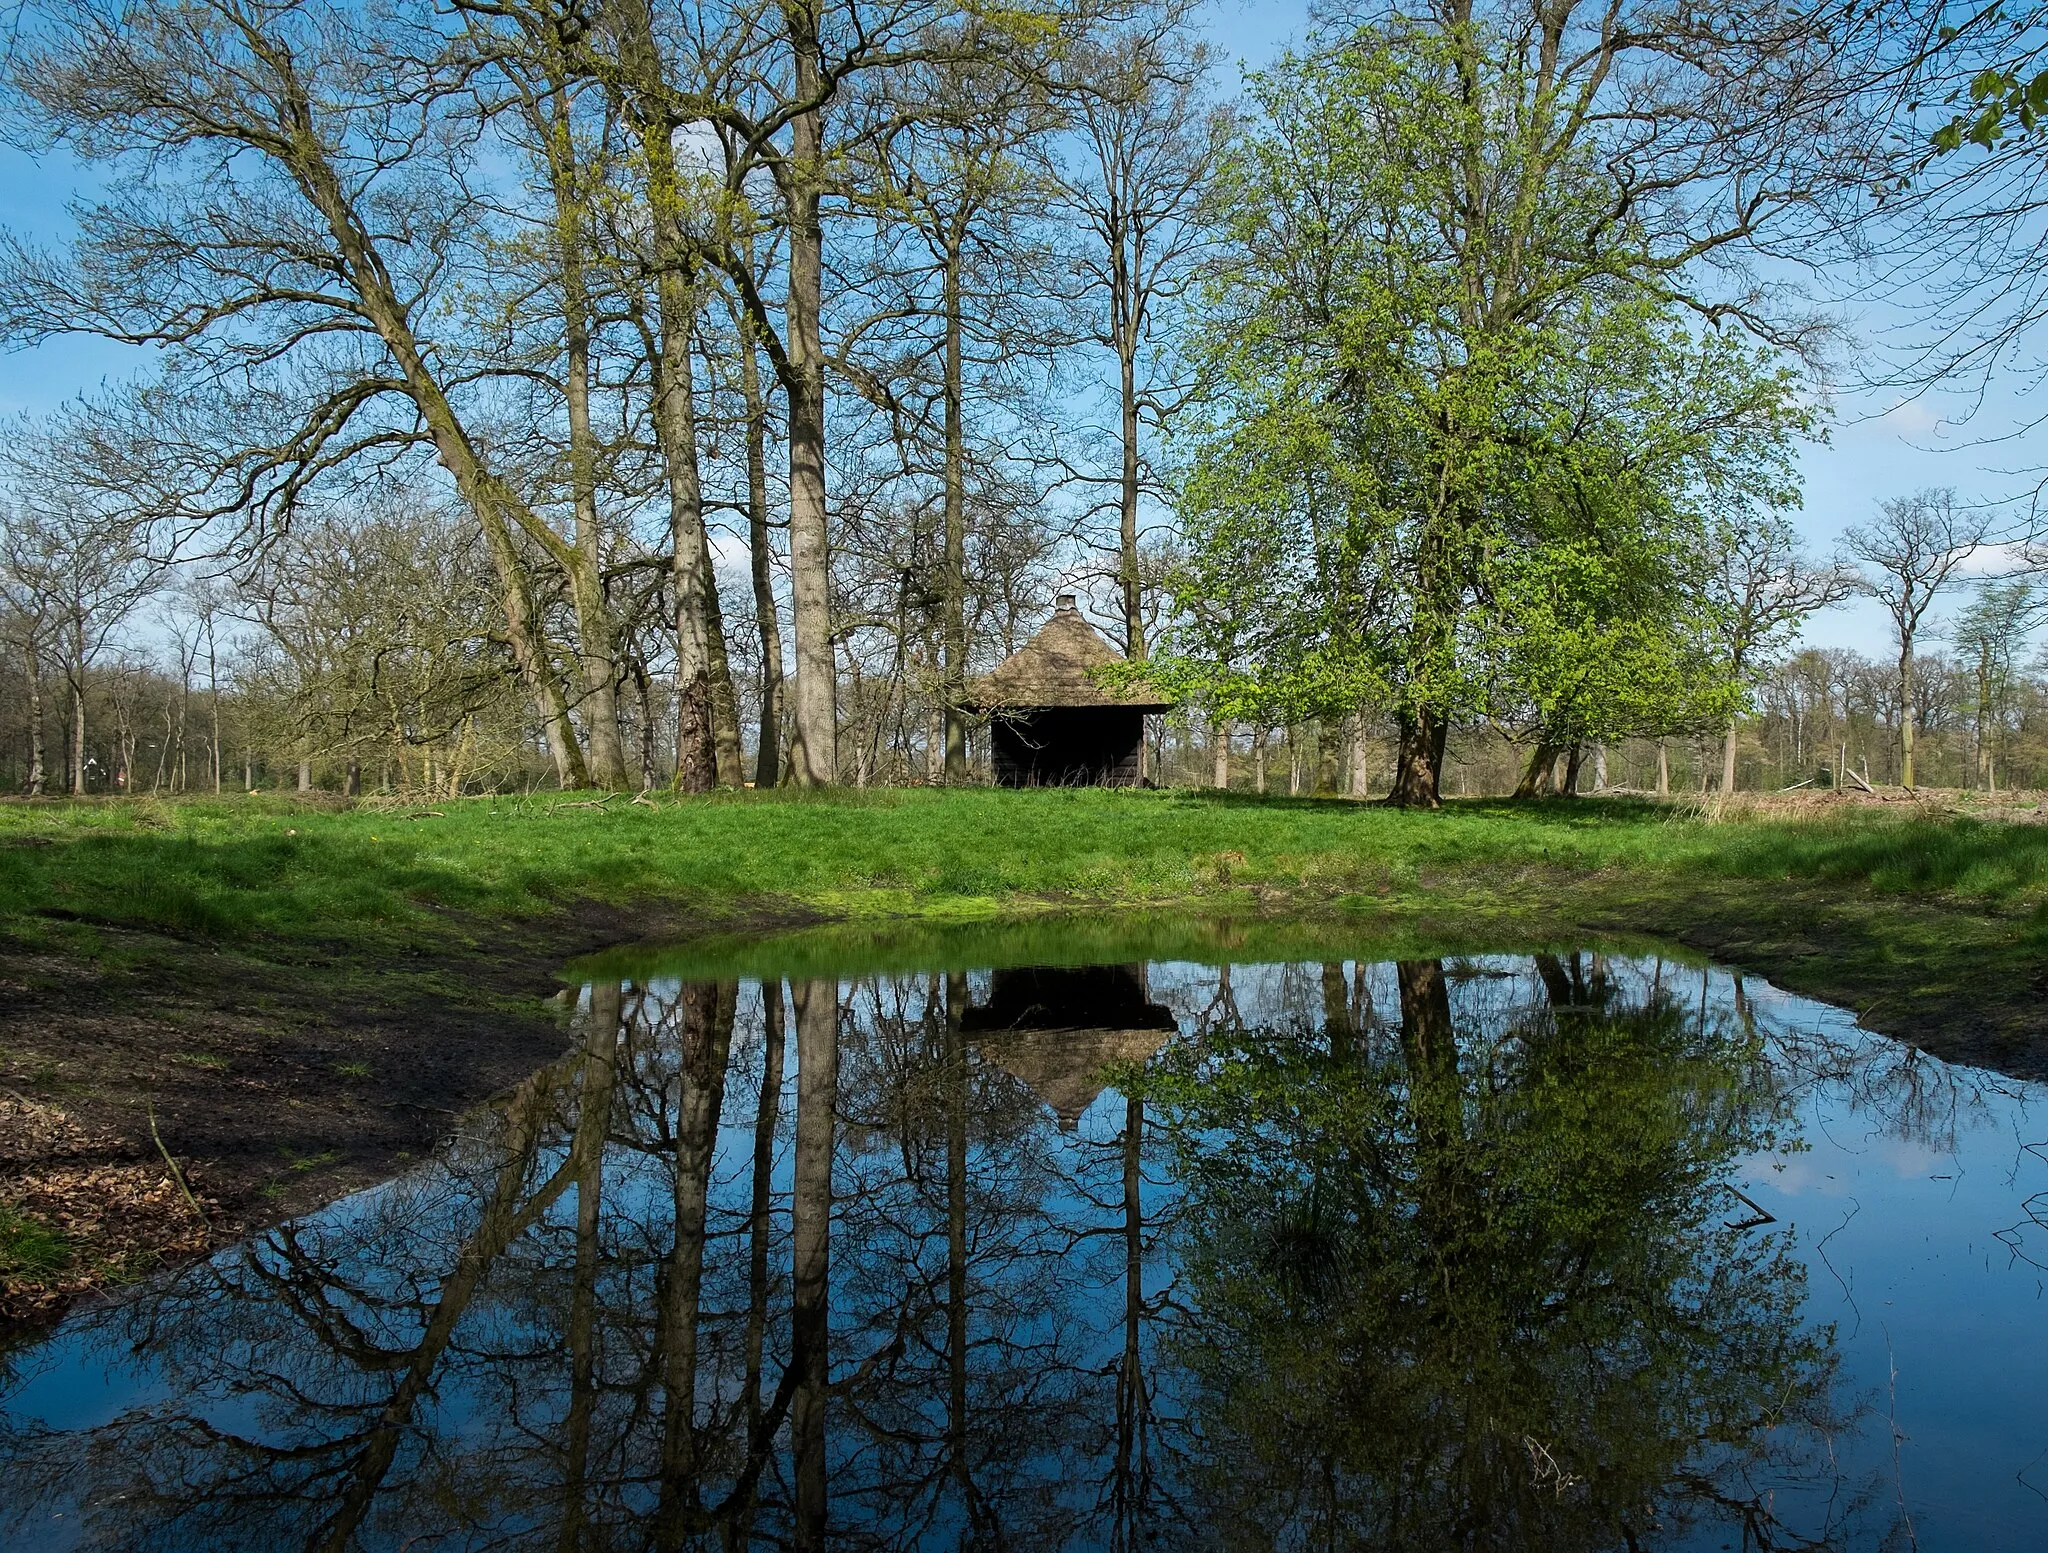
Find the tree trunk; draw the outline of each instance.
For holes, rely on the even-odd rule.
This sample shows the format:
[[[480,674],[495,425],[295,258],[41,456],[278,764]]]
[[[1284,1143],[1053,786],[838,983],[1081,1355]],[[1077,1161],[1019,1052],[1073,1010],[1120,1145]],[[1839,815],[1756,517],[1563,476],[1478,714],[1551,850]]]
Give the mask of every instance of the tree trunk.
[[[761,686],[755,779],[757,790],[778,785],[781,773],[780,735],[783,712],[783,651],[779,618],[774,594],[766,464],[767,416],[751,323],[742,320],[741,380],[747,418],[748,504],[751,570],[757,630],[760,642]]]
[[[795,1498],[792,1545],[802,1553],[824,1553],[828,1484],[826,1440],[829,1370],[829,1250],[833,1195],[832,1181],[837,1090],[837,983],[817,979],[792,986],[798,1044],[797,1111],[793,1166],[791,1363],[796,1379],[790,1414]]]
[[[1976,756],[1977,784],[1989,791],[1995,791],[1995,782],[1990,781],[1990,756],[1988,736],[1988,714],[1991,678],[1989,646],[1981,648],[1977,671],[1978,689],[1974,719],[1974,743]]]
[[[1725,795],[1733,793],[1735,789],[1737,758],[1737,723],[1732,717],[1725,731],[1721,781],[1721,792]]]
[[[773,1236],[776,1148],[786,1046],[783,984],[779,978],[761,981],[764,1020],[763,1065],[753,1143],[749,1233],[749,1306],[743,1342],[750,1440],[762,1419],[762,1381],[770,1283],[770,1246]]]
[[[1117,1417],[1115,1471],[1111,1497],[1114,1546],[1135,1549],[1145,1545],[1145,1476],[1142,1439],[1146,1408],[1146,1391],[1142,1369],[1142,1320],[1144,1316],[1142,1154],[1144,1115],[1142,1098],[1127,1097],[1122,1149],[1124,1298],[1123,1303],[1123,1350],[1117,1369]]]
[[[675,598],[676,681],[678,734],[675,781],[678,791],[699,794],[715,788],[720,776],[712,680],[712,648],[717,616],[698,464],[693,352],[697,296],[689,280],[672,266],[657,278],[660,332],[655,406],[669,497],[672,584]],[[674,169],[667,156],[667,127],[656,123],[645,134],[657,210],[657,231],[680,227]],[[665,243],[683,240],[671,234]]]
[[[1262,725],[1255,730],[1252,747],[1255,790],[1262,795],[1267,792],[1267,762],[1269,738],[1269,730]]]
[[[630,667],[635,689],[638,725],[637,738],[640,773],[640,791],[649,792],[657,785],[655,753],[655,718],[652,704],[651,679],[643,658],[636,652],[631,656]]]
[[[1657,744],[1657,779],[1656,792],[1659,797],[1668,797],[1670,790],[1670,779],[1667,742],[1660,738]]]
[[[665,1408],[663,1423],[661,1484],[654,1517],[655,1547],[669,1551],[686,1546],[701,1514],[696,1419],[699,1333],[710,1186],[737,992],[733,983],[686,982],[681,995],[681,1043],[672,1200],[674,1238],[666,1270],[661,1351]]]
[[[70,791],[75,798],[86,794],[86,719],[82,662],[74,661],[69,680],[71,719],[68,744]]]
[[[827,497],[825,364],[821,336],[823,248],[819,197],[825,176],[822,108],[812,107],[792,116],[787,183],[788,285],[785,299],[789,457],[790,556],[796,665],[794,779],[799,786],[826,786],[837,782],[836,668],[831,623]],[[800,103],[817,103],[823,99],[816,11],[804,3],[782,8],[793,59],[793,98]]]
[[[944,356],[944,519],[943,556],[940,571],[945,732],[944,775],[949,784],[965,782],[966,768],[964,697],[967,651],[965,615],[965,464],[959,233],[951,232],[943,266]]]
[[[1561,789],[1562,797],[1578,797],[1579,783],[1583,754],[1583,743],[1575,740],[1568,748],[1566,770]]]
[[[298,762],[297,775],[297,791],[302,794],[310,792],[312,787],[311,765],[310,760],[302,759]]]
[[[1341,720],[1334,724],[1319,718],[1316,723],[1317,739],[1317,755],[1313,791],[1318,796],[1334,796],[1340,788]]]
[[[1556,745],[1540,741],[1533,751],[1513,794],[1515,799],[1526,799],[1543,795],[1551,785],[1558,749]]]
[[[1212,787],[1221,790],[1228,790],[1230,783],[1230,748],[1231,728],[1229,724],[1219,721],[1212,721]]]
[[[1396,807],[1437,808],[1440,804],[1439,788],[1441,765],[1447,727],[1433,709],[1425,708],[1417,712],[1403,712],[1397,722],[1396,774],[1386,801]]]
[[[1353,715],[1349,791],[1354,800],[1369,798],[1371,773],[1370,768],[1371,747],[1366,717],[1362,711]]]
[[[346,796],[353,797],[359,796],[361,792],[361,766],[359,758],[350,758],[346,764],[344,783],[344,792]]]
[[[657,46],[650,6],[643,1],[618,7],[619,74],[631,90],[624,109],[634,128],[645,171],[649,220],[654,241],[656,321],[646,346],[653,378],[654,426],[668,492],[676,653],[677,737],[675,779],[677,790],[690,794],[741,781],[739,737],[703,504],[694,385],[694,349],[701,296],[697,275],[697,255],[672,141],[675,125],[667,65]]]
[[[1119,485],[1119,575],[1126,658],[1136,661],[1146,658],[1139,567],[1139,415],[1135,360],[1137,344],[1134,331],[1119,321],[1118,332],[1120,379],[1121,465]],[[1130,289],[1121,251],[1116,259],[1116,292],[1121,295]],[[1130,305],[1127,295],[1119,306],[1119,313],[1128,312]]]
[[[23,646],[24,673],[28,704],[29,764],[25,789],[29,796],[38,797],[43,794],[46,782],[44,709],[38,656],[32,644]]]
[[[1899,663],[1900,699],[1900,717],[1901,785],[1911,792],[1915,786],[1915,728],[1914,705],[1916,688],[1912,660],[1911,641],[1909,637]]]
[[[576,619],[582,684],[581,713],[589,775],[597,785],[618,791],[629,784],[617,704],[617,629],[602,587],[602,534],[596,500],[597,454],[590,413],[591,347],[588,294],[582,265],[586,247],[568,102],[559,80],[550,96],[551,117],[534,125],[545,144],[556,217],[556,252],[565,343],[565,401],[569,438],[569,474],[575,525],[571,562],[563,569]]]
[[[597,1289],[603,1262],[600,1243],[604,1161],[624,991],[619,982],[593,984],[590,993],[590,1013],[576,1097],[576,1122],[569,1149],[569,1168],[574,1177],[577,1197],[575,1255],[567,1339],[570,1358],[570,1397],[563,1434],[565,1465],[559,1547],[570,1550],[581,1549],[592,1417],[597,1405]]]
[[[947,1345],[948,1379],[947,1448],[955,1478],[971,1496],[971,1466],[968,1452],[969,1430],[968,1382],[970,1365],[967,1298],[969,1246],[968,1189],[970,1074],[962,1017],[969,1001],[965,974],[951,973],[944,978],[946,1027],[945,1070],[946,1085],[947,1285]]]
[[[1593,755],[1594,779],[1594,792],[1605,793],[1609,787],[1608,748],[1604,741],[1595,745]]]

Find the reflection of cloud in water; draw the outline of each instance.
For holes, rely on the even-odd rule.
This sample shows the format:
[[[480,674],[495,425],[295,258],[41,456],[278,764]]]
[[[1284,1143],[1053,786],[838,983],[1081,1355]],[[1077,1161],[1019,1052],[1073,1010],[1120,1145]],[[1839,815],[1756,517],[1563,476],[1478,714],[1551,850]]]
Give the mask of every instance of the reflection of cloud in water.
[[[1918,1139],[1893,1136],[1880,1136],[1873,1140],[1872,1154],[1887,1164],[1895,1176],[1902,1179],[1927,1177],[1937,1173],[1949,1173],[1955,1162],[1954,1151],[1934,1148],[1931,1143]]]
[[[1778,1154],[1750,1162],[1744,1168],[1740,1179],[1746,1187],[1767,1189],[1786,1196],[1809,1195],[1831,1197],[1846,1196],[1849,1190],[1848,1178],[1831,1169],[1829,1163],[1811,1153]]]

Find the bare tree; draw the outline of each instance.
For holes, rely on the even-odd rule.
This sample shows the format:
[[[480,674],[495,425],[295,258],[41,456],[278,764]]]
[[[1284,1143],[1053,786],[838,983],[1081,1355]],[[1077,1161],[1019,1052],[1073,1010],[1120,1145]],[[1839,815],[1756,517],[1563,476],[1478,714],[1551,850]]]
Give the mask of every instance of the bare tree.
[[[0,639],[19,657],[23,681],[28,758],[22,790],[31,797],[42,796],[46,782],[46,732],[43,693],[43,670],[51,647],[52,623],[52,601],[14,576],[12,568],[0,564]],[[0,532],[13,534],[12,520]]]
[[[86,156],[143,174],[80,213],[80,238],[66,257],[10,239],[0,257],[0,334],[22,345],[76,332],[170,348],[201,397],[234,402],[216,433],[231,443],[202,473],[191,516],[249,523],[287,515],[310,484],[359,457],[429,447],[480,527],[497,573],[506,631],[564,787],[585,784],[589,772],[543,623],[529,551],[573,576],[583,559],[507,477],[459,396],[477,385],[458,341],[431,338],[426,324],[453,311],[450,259],[472,241],[473,207],[436,159],[461,140],[447,119],[469,67],[411,55],[420,38],[377,33],[402,22],[361,12],[245,7],[231,1],[96,3],[44,9],[17,36],[8,69],[17,143],[67,143]]]
[[[1880,601],[1892,619],[1898,649],[1897,680],[1902,786],[1915,787],[1914,755],[1916,694],[1915,651],[1930,610],[1955,579],[1958,569],[1979,549],[1992,541],[1994,521],[1990,511],[1960,505],[1953,489],[1930,489],[1880,502],[1876,521],[1849,529],[1843,539],[1848,554],[1863,568],[1862,591]]]
[[[1057,116],[1045,84],[1052,63],[1038,51],[1019,49],[1003,60],[979,59],[963,44],[960,59],[941,59],[908,71],[895,94],[900,120],[880,140],[866,206],[879,215],[876,264],[889,295],[877,299],[877,320],[900,311],[908,327],[873,326],[884,362],[857,368],[890,414],[891,431],[907,471],[923,477],[936,462],[941,524],[928,588],[937,618],[937,702],[942,780],[957,784],[967,778],[965,695],[970,645],[969,520],[977,475],[992,483],[1000,456],[976,447],[976,420],[1017,394],[1015,377],[1024,363],[1049,358],[1061,334],[1042,304],[1050,293],[1051,252],[1042,235],[1047,191],[1030,152],[1056,128]]]
[[[43,479],[18,466],[13,473],[17,504],[0,531],[0,598],[20,620],[39,623],[25,637],[33,685],[43,651],[53,651],[64,677],[70,706],[66,768],[68,790],[76,797],[86,793],[86,677],[139,605],[164,584],[164,569],[151,549],[149,527],[133,516],[107,513],[89,506],[58,477],[49,479],[47,463]],[[41,439],[25,437],[15,453],[17,461],[32,446],[46,459],[57,451]]]
[[[1118,471],[1109,478],[1118,515],[1117,580],[1126,657],[1141,659],[1147,651],[1139,547],[1141,505],[1155,481],[1146,440],[1170,419],[1186,388],[1164,343],[1175,337],[1171,312],[1192,284],[1207,233],[1198,212],[1229,128],[1228,116],[1204,96],[1210,51],[1190,37],[1197,9],[1186,0],[1162,0],[1101,41],[1075,50],[1068,83],[1075,104],[1077,153],[1062,172],[1065,200],[1089,239],[1076,258],[1096,343],[1114,354]]]
[[[1808,615],[1841,603],[1859,587],[1856,575],[1845,566],[1812,563],[1799,552],[1790,524],[1773,515],[1756,522],[1742,517],[1724,526],[1718,538],[1713,585],[1721,646],[1730,680],[1746,689],[1763,658],[1789,644]],[[1737,723],[1732,713],[1724,737],[1721,792],[1733,792],[1736,773]]]

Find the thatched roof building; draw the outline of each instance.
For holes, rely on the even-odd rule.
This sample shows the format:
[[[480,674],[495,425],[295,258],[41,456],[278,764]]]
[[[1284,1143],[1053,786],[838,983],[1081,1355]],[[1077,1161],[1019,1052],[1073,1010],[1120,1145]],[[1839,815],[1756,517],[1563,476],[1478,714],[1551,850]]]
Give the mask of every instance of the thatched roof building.
[[[1178,1025],[1170,1009],[1149,1002],[1140,966],[1099,966],[1075,968],[1014,968],[994,971],[988,1003],[965,1010],[961,1030],[975,1036],[983,1055],[1028,1087],[1053,1110],[1062,1130],[1073,1131],[1082,1115],[1105,1088],[1105,1070],[1115,1064],[1145,1065],[1160,1049]]]
[[[1141,680],[1119,689],[1097,683],[1090,673],[1125,661],[1080,614],[1073,595],[1060,595],[1053,617],[1027,644],[969,687],[971,704],[991,713],[993,766],[998,784],[1009,786],[1085,785],[1130,786],[1140,781],[1144,715],[1172,709],[1153,686]]]

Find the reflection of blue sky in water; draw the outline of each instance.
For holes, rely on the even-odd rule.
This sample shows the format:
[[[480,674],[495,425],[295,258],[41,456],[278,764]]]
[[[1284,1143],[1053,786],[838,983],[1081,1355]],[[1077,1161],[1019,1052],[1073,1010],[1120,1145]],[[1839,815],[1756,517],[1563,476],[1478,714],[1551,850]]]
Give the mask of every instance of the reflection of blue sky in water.
[[[1845,1369],[1902,1431],[1898,1468],[1921,1547],[2030,1548],[2048,1545],[2048,1232],[2031,1217],[2029,1199],[2048,1189],[2048,1090],[1980,1070],[1956,1068],[1857,1029],[1850,1015],[1767,990],[1755,999],[1787,1073],[1809,1075],[1799,1127],[1809,1152],[1751,1161],[1742,1172],[1743,1189],[1794,1227],[1815,1268],[1809,1287],[1809,1318],[1835,1321]],[[1890,1428],[1883,1419],[1856,1442],[1866,1455],[1888,1451]]]
[[[1064,1036],[977,1036],[966,1071],[960,1217],[965,1365],[950,1368],[946,1065],[942,977],[887,976],[842,987],[831,1283],[830,1526],[849,1546],[954,1546],[973,1523],[1002,1524],[1015,1546],[1112,1546],[1116,1523],[1194,1546],[1231,1510],[1203,1453],[1233,1428],[1181,1359],[1202,1363],[1204,1273],[1185,1262],[1193,1220],[1177,1161],[1251,1159],[1261,1137],[1171,1133],[1173,1104],[1156,1105],[1139,1165],[1142,1421],[1127,1429],[1118,1382],[1129,1316],[1124,1095],[1057,1056]],[[1743,1261],[1784,1237],[1805,1262],[1803,1326],[1837,1328],[1832,1429],[1815,1407],[1735,1449],[1696,1448],[1642,1546],[1715,1548],[1739,1539],[1729,1518],[1700,1510],[1701,1483],[1725,1500],[1769,1507],[1784,1530],[1848,1549],[1900,1532],[1900,1491],[1920,1548],[2035,1548],[2047,1532],[2048,1383],[2040,1331],[2048,1238],[2025,1204],[2048,1186],[2042,1089],[1932,1060],[1857,1029],[1847,1015],[1692,966],[1579,956],[1551,962],[1549,988],[1529,957],[1445,962],[1448,1005],[1468,1086],[1537,1070],[1537,1012],[1584,994],[1623,1019],[1664,999],[1734,1041],[1753,1018],[1795,1117],[1775,1149],[1714,1168],[1779,1223],[1713,1238],[1714,1226],[1753,1216],[1734,1193],[1714,1194],[1699,1265],[1732,1288],[1760,1275]],[[49,1343],[15,1353],[0,1401],[0,1529],[22,1547],[293,1547],[327,1526],[463,1244],[473,1245],[507,1145],[503,1113],[472,1116],[442,1162],[359,1197],[114,1309],[79,1314]],[[640,1546],[664,1476],[660,1350],[672,1264],[679,987],[627,991],[627,1038],[614,1063],[600,1221],[579,1241],[573,1183],[512,1232],[441,1350],[356,1531],[359,1546],[557,1546],[574,1404],[577,1288],[589,1298],[585,1480],[595,1546]],[[1203,966],[1146,966],[1143,997],[1172,1011],[1178,1030],[1092,1031],[1092,1061],[1200,1062],[1248,1028],[1291,1061],[1325,1046],[1334,1009],[1368,1063],[1399,1059],[1405,992],[1393,965]],[[715,1505],[744,1457],[753,1175],[767,1047],[758,985],[739,987],[707,1212],[697,1374],[702,1498]],[[798,1042],[791,1020],[769,1154],[759,1394],[768,1406],[789,1348]],[[1615,1546],[1570,1521],[1596,1442],[1531,1434],[1470,1477],[1475,1494],[1498,1468],[1523,1504],[1487,1512],[1556,1532],[1527,1546]],[[574,1174],[574,1054],[562,1065],[516,1205]],[[785,1420],[763,1465],[754,1530],[786,1539],[796,1492]],[[1329,1413],[1332,1438],[1362,1431],[1353,1464],[1392,1461],[1364,1418]],[[994,976],[976,971],[960,987],[976,1008],[996,1002]],[[1383,1287],[1369,1247],[1341,1278]],[[1307,1393],[1334,1373],[1309,1353],[1297,1381]],[[1428,1324],[1361,1329],[1427,1342]],[[966,1401],[964,1438],[951,1432],[954,1382]]]

